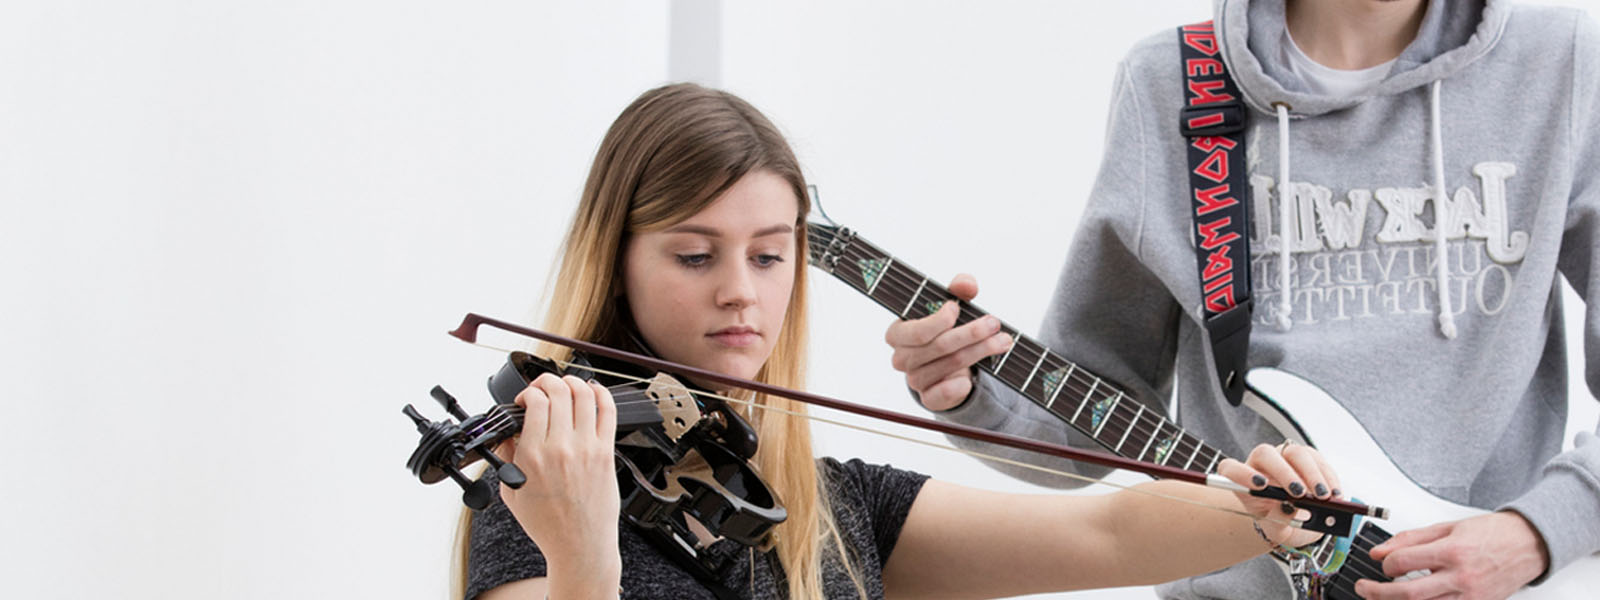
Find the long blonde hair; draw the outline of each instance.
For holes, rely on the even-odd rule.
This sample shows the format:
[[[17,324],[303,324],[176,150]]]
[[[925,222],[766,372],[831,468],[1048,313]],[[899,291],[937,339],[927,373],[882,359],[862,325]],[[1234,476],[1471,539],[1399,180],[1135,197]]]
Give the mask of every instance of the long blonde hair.
[[[754,379],[786,388],[804,387],[806,356],[806,230],[803,222],[810,207],[805,182],[794,154],[777,128],[752,106],[732,94],[691,84],[673,84],[646,91],[620,114],[606,134],[597,153],[568,235],[544,328],[557,334],[617,346],[627,346],[630,319],[621,300],[621,253],[630,235],[668,228],[697,214],[747,173],[763,170],[778,175],[792,187],[797,201],[795,280],[784,323],[771,355]],[[751,415],[761,443],[753,461],[763,476],[785,502],[789,518],[773,530],[772,545],[785,572],[791,599],[822,597],[821,562],[825,547],[835,552],[860,590],[860,581],[839,537],[813,455],[808,421],[768,410]],[[467,539],[472,511],[464,509],[457,533],[454,587],[457,597],[464,593]],[[756,403],[805,414],[805,405],[785,398],[757,395]],[[568,350],[549,346],[541,349],[548,357],[565,358]]]

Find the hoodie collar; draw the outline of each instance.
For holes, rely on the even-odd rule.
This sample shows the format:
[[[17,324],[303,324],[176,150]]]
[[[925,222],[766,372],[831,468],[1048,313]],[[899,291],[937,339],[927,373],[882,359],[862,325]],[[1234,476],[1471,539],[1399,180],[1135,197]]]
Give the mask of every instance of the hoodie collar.
[[[1256,110],[1273,114],[1275,102],[1290,105],[1292,117],[1314,116],[1353,106],[1370,97],[1398,94],[1449,77],[1492,50],[1502,35],[1511,10],[1508,0],[1430,0],[1416,38],[1398,57],[1389,76],[1364,94],[1353,97],[1331,97],[1311,93],[1279,58],[1284,55],[1280,46],[1285,25],[1285,0],[1215,0],[1215,20],[1224,59],[1245,99]]]

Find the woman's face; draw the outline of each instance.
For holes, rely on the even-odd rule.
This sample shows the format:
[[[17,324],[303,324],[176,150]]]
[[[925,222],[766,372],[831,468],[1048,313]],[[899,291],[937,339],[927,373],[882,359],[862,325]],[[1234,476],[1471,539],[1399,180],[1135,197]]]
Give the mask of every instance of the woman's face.
[[[633,235],[623,252],[624,290],[636,325],[650,347],[663,358],[731,376],[751,379],[760,369],[772,351],[783,324],[794,283],[798,201],[787,181],[768,171],[754,171],[739,179],[701,212],[665,230]]]

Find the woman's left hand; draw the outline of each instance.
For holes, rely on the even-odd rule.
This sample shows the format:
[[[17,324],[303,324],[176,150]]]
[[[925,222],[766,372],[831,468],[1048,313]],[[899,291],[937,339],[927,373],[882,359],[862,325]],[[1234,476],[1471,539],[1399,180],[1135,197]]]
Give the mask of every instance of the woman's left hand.
[[[1218,465],[1217,472],[1233,481],[1250,489],[1257,490],[1273,485],[1284,488],[1291,496],[1324,499],[1343,497],[1337,475],[1316,449],[1300,444],[1286,443],[1278,446],[1263,444],[1256,446],[1245,463],[1232,459],[1225,459]],[[1288,503],[1241,493],[1237,495],[1246,509],[1256,516],[1263,535],[1279,545],[1294,547],[1311,543],[1320,538],[1320,533],[1297,529],[1288,524],[1297,511]]]
[[[616,416],[615,403],[608,390],[596,383],[545,373],[536,378],[514,400],[526,410],[521,434],[504,442],[499,452],[523,471],[528,481],[518,490],[501,484],[500,492],[505,505],[544,555],[552,578],[552,590],[558,589],[557,570],[579,573],[581,579],[593,576],[612,578],[620,576],[617,524],[620,500],[613,456]],[[610,588],[616,584],[608,581],[596,589]],[[588,582],[577,582],[580,588]]]

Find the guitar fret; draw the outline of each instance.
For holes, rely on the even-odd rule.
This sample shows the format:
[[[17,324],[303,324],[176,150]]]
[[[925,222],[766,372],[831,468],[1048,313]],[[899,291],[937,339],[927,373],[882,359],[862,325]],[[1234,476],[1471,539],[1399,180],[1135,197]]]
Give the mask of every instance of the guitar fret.
[[[885,255],[885,260],[887,261],[879,271],[877,276],[870,282],[870,286],[866,291],[866,295],[871,297],[879,283],[883,280],[888,271],[894,264],[894,257]]]
[[[1185,462],[1182,468],[1184,470],[1189,470],[1192,464],[1194,459],[1199,453],[1200,448],[1197,444],[1191,452],[1189,458]]]
[[[1127,428],[1123,433],[1117,444],[1113,449],[1113,452],[1120,453],[1121,446],[1125,443],[1128,436],[1135,428],[1139,419],[1142,415],[1145,409],[1144,404],[1139,404],[1138,409],[1135,415],[1130,421]]]
[[[1018,388],[1022,393],[1026,394],[1026,390],[1032,379],[1035,375],[1047,356],[1047,354],[1041,354],[1027,377]]]
[[[1223,457],[1221,452],[1192,436],[1165,415],[1140,401],[1130,419],[1114,425],[1108,422],[1122,410],[1121,401],[1129,394],[1114,383],[1055,354],[1039,342],[1003,325],[1000,332],[1014,336],[1003,354],[983,358],[977,366],[1111,451],[1139,460],[1194,470],[1202,466],[1212,473]],[[957,300],[950,291],[849,230],[828,225],[807,223],[812,230],[807,244],[812,263],[902,318],[917,318],[937,311],[945,301]],[[1019,346],[1040,353],[1033,365],[1010,363]],[[1074,389],[1066,394],[1077,405],[1057,411],[1054,406],[1070,383]],[[969,322],[973,314],[986,314],[969,305],[958,316],[957,323]],[[1079,395],[1083,376],[1089,377],[1091,385]],[[1153,427],[1141,426],[1147,412]],[[1031,389],[1035,378],[1040,381],[1038,390]],[[1101,392],[1102,382],[1109,389]],[[886,285],[884,278],[895,279]]]
[[[1080,415],[1083,409],[1090,401],[1095,390],[1100,382],[1100,378],[1095,377],[1090,389],[1086,393],[1083,400],[1079,405],[1071,418],[1068,419],[1069,424],[1076,424],[1078,416]]]
[[[900,312],[899,315],[903,318],[915,303],[921,292],[926,285],[928,281],[927,277],[923,277],[915,292],[912,293],[905,306]]]
[[[1016,346],[1021,341],[1022,336],[1018,335],[1013,337],[1013,341],[1008,347],[1006,352],[998,362],[994,365],[994,371],[997,372],[1002,368]]]
[[[1076,368],[1075,364],[1068,362],[1069,369],[1054,389],[1045,405],[1045,409],[1051,409],[1056,398],[1060,392],[1066,385]]]
[[[1106,410],[1107,414],[1113,414],[1118,406],[1120,405],[1120,400],[1123,396],[1121,392],[1119,391],[1112,401],[1112,405]],[[1100,432],[1110,420],[1109,418],[1103,418],[1095,428],[1094,432],[1090,435],[1098,439]]]

